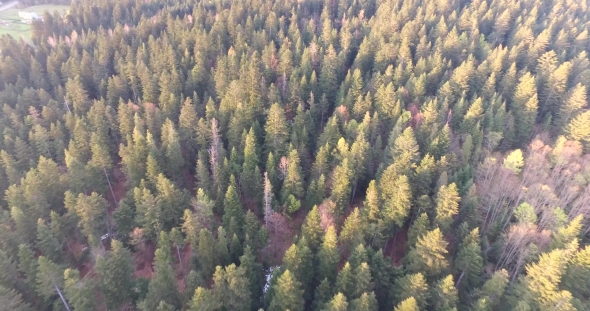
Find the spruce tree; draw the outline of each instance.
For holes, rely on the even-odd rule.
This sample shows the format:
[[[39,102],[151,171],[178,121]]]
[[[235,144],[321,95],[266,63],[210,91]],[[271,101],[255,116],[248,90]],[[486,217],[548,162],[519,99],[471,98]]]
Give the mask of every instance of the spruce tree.
[[[242,237],[242,233],[244,221],[244,213],[243,209],[235,184],[231,183],[226,192],[223,205],[224,205],[224,209],[223,220],[224,227],[229,229],[228,233],[232,235],[235,233],[240,237]]]
[[[537,91],[535,84],[535,77],[527,72],[520,79],[512,100],[512,108],[516,123],[516,140],[520,142],[528,141],[528,139],[532,132],[537,115],[538,104]]]
[[[322,310],[325,311],[344,311],[348,310],[348,303],[346,297],[346,296],[341,293],[337,293],[325,306]]]
[[[95,269],[99,277],[99,289],[103,294],[106,304],[109,309],[116,309],[131,300],[134,284],[132,259],[130,251],[124,247],[122,243],[114,239],[111,243],[111,251],[104,255],[100,256],[96,259]]]
[[[76,270],[70,269],[66,269],[64,273],[65,283],[64,291],[72,307],[76,310],[93,310],[98,307],[98,303],[96,299],[96,280],[89,278],[80,279],[79,272]]]
[[[417,306],[421,309],[425,309],[427,305],[430,295],[428,285],[424,277],[420,272],[416,274],[409,274],[400,278],[395,282],[396,294],[398,301],[402,302],[410,298],[414,298]]]
[[[272,152],[277,158],[285,154],[285,149],[289,133],[288,125],[285,117],[284,110],[280,107],[278,103],[273,103],[268,112],[265,128],[265,148],[266,152]]]
[[[448,244],[444,239],[439,228],[433,230],[426,233],[421,237],[419,237],[415,247],[407,254],[408,266],[409,271],[416,273],[419,272],[423,272],[430,276],[435,276],[439,274],[448,267],[448,262],[445,256],[448,252],[446,248]]]
[[[315,251],[319,247],[323,241],[324,231],[321,226],[321,221],[319,212],[317,206],[314,206],[310,212],[307,215],[302,226],[301,233],[308,243],[311,249]]]
[[[456,310],[458,299],[458,293],[455,287],[452,275],[448,275],[448,276],[440,280],[436,285],[433,296],[433,305],[435,310]]]
[[[350,302],[350,309],[352,310],[365,311],[377,311],[378,309],[378,305],[377,301],[373,292],[369,292],[371,293],[363,293],[360,297],[355,299]]]
[[[458,213],[460,198],[456,184],[453,183],[448,186],[444,185],[440,187],[437,197],[436,215],[435,222],[440,227],[442,231],[447,232],[453,220],[453,216],[457,215]]]
[[[417,303],[416,299],[413,297],[409,297],[401,302],[395,307],[394,311],[418,311],[420,310]]]
[[[318,252],[318,259],[319,263],[318,268],[318,279],[322,281],[325,277],[331,282],[335,281],[337,265],[340,260],[340,255],[337,243],[338,241],[336,231],[333,226],[330,226],[327,231],[325,235],[324,240]]]
[[[179,297],[180,299],[176,284],[176,280],[174,271],[169,261],[170,260],[169,255],[163,248],[168,248],[168,245],[163,245],[158,249],[156,250],[154,264],[154,274],[150,281],[148,290],[144,304],[146,309],[151,310],[156,310],[161,301],[163,301],[173,306],[178,307]]]
[[[304,310],[303,290],[300,288],[301,284],[295,279],[290,271],[286,270],[279,278],[273,289],[274,295],[268,308],[269,311],[281,311],[283,310],[300,311]]]
[[[569,139],[579,141],[583,146],[585,150],[590,150],[590,111],[586,111],[581,113],[570,121],[565,130],[566,135]]]

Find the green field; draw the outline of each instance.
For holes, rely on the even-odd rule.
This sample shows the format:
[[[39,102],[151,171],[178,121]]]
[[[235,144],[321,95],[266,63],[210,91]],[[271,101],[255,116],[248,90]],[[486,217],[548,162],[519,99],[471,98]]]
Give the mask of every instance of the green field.
[[[63,5],[38,5],[24,8],[13,7],[9,9],[0,12],[0,36],[7,34],[17,38],[23,37],[25,40],[29,40],[31,33],[31,26],[22,22],[18,15],[18,11],[35,12],[41,17],[46,10],[52,13],[57,10],[61,14],[65,14],[69,8],[69,6]],[[6,25],[2,23],[7,21],[10,25]]]

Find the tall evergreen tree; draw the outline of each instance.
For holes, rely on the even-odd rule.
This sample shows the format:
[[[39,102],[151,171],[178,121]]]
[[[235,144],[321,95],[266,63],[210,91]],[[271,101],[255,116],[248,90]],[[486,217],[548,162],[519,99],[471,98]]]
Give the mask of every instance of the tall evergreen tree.
[[[134,284],[132,259],[130,251],[124,247],[122,243],[114,239],[111,243],[111,251],[104,255],[100,256],[96,259],[95,269],[99,277],[99,289],[103,294],[106,304],[109,309],[115,309],[130,301],[133,294],[133,290]]]

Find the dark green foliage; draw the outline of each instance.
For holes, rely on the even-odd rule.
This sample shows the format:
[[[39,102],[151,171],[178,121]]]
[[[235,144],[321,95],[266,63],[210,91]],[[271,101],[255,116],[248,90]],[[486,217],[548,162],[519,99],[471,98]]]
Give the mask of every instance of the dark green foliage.
[[[98,286],[104,296],[105,302],[108,308],[114,309],[119,307],[129,301],[132,296],[132,292],[134,285],[132,259],[130,252],[118,240],[113,240],[111,244],[111,251],[97,258],[95,268],[100,280]]]
[[[590,116],[587,99],[590,76],[588,28],[589,7],[585,1],[440,1],[347,0],[337,1],[122,1],[76,1],[31,23],[30,38],[0,37],[0,307],[22,310],[98,310],[143,309],[151,311],[218,310],[502,310],[589,309],[587,237],[589,223],[588,153],[590,149]],[[277,267],[268,285],[262,271]],[[23,0],[21,10],[43,1]]]

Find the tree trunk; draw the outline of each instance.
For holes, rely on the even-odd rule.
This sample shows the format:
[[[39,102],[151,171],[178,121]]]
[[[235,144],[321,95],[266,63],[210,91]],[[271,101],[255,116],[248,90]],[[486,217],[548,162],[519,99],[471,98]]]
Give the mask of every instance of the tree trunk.
[[[61,292],[58,286],[54,284],[54,286],[64,305],[67,311],[71,311],[71,309],[70,309],[68,304]]]

